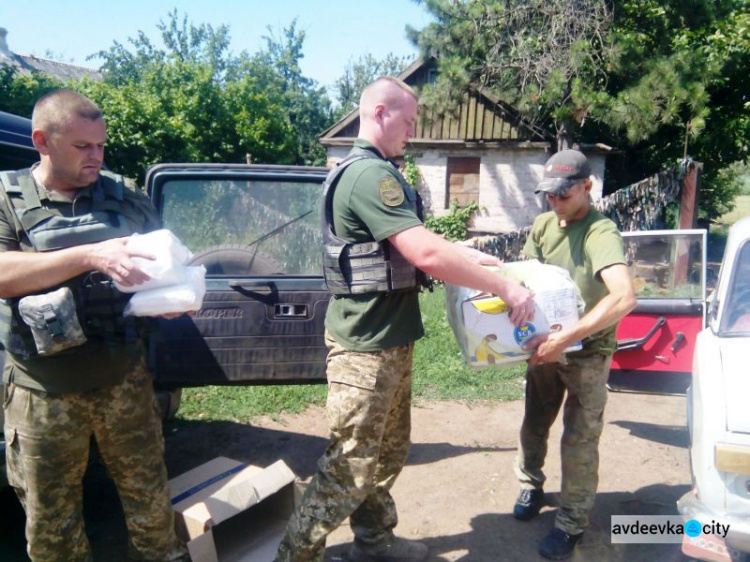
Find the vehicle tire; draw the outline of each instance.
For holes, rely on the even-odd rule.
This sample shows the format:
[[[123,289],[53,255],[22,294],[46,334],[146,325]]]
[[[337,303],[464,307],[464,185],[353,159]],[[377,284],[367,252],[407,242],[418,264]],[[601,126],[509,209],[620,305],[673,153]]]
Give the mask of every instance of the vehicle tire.
[[[191,261],[189,265],[205,265],[208,275],[276,275],[284,273],[282,266],[271,257],[255,248],[241,245],[231,245],[227,244],[211,247],[198,253]]]

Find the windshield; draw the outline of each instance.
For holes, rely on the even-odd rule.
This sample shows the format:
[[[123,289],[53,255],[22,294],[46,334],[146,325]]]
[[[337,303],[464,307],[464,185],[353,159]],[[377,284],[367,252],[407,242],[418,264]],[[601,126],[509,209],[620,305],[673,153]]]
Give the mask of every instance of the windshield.
[[[723,305],[725,310],[722,320],[721,335],[734,336],[750,336],[750,242],[745,242],[738,253],[732,272],[732,278],[726,300]]]
[[[167,181],[163,186],[161,204],[163,223],[193,252],[199,256],[204,252],[222,251],[232,253],[244,248],[251,260],[258,252],[263,254],[264,261],[274,263],[274,273],[292,275],[320,275],[322,270],[320,222],[320,182],[286,181],[271,179],[208,179],[191,179]]]

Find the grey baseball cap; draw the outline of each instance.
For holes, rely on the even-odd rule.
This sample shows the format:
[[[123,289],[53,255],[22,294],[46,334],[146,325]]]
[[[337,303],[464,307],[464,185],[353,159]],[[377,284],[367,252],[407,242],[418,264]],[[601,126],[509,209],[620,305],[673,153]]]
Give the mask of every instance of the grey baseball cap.
[[[556,153],[545,163],[544,168],[543,179],[535,189],[535,193],[545,192],[557,195],[562,195],[573,185],[582,179],[590,178],[591,173],[590,166],[585,155],[577,150],[567,149]]]

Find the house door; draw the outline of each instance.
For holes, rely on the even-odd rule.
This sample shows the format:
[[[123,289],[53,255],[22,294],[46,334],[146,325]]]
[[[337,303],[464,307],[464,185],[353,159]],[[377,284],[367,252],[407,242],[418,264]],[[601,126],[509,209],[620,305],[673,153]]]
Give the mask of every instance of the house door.
[[[480,157],[448,157],[447,162],[447,183],[445,207],[446,209],[450,207],[450,202],[455,199],[460,207],[464,207],[472,201],[478,203],[479,197]]]

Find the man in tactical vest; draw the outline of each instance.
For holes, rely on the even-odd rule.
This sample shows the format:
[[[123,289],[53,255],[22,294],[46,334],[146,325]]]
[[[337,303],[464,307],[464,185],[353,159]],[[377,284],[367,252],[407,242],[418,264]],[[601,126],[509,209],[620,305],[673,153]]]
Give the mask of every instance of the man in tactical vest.
[[[132,257],[154,258],[127,250],[127,236],[160,228],[157,214],[146,197],[124,183],[120,177],[101,170],[107,134],[101,110],[87,98],[71,91],[57,90],[42,97],[34,106],[31,135],[42,161],[30,169],[0,173],[0,336],[6,355],[3,378],[8,477],[26,511],[28,552],[33,561],[86,561],[93,560],[82,517],[82,479],[87,466],[91,435],[95,437],[102,458],[119,491],[130,535],[130,555],[133,559],[158,561],[190,559],[173,531],[173,514],[169,500],[160,421],[156,415],[151,377],[146,371],[138,324],[121,316],[128,297],[113,289],[112,280],[129,287],[149,279],[133,262]]]
[[[349,552],[348,560],[423,560],[428,556],[426,545],[394,536],[397,517],[394,500],[389,492],[406,460],[410,443],[410,409],[413,345],[423,334],[418,294],[425,275],[500,295],[512,308],[511,320],[518,325],[532,318],[533,302],[529,291],[479,266],[478,261],[498,262],[495,258],[453,244],[423,228],[418,195],[388,159],[401,155],[415,132],[418,102],[415,92],[400,80],[384,76],[366,87],[360,99],[360,131],[351,154],[327,176],[325,189],[324,234],[326,282],[333,295],[326,317],[328,356],[328,389],[327,410],[332,440],[289,525],[276,557],[279,562],[323,561],[327,535],[349,516],[355,540]]]

